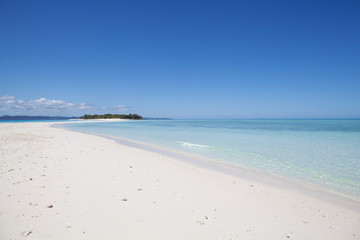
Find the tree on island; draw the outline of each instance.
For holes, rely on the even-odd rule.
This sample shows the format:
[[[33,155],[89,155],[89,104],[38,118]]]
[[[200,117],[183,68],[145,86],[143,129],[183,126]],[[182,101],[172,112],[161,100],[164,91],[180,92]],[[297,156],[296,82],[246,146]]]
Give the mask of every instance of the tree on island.
[[[141,116],[137,114],[107,114],[99,115],[96,114],[92,115],[85,115],[79,118],[82,119],[124,119],[139,120],[143,119],[142,116]]]

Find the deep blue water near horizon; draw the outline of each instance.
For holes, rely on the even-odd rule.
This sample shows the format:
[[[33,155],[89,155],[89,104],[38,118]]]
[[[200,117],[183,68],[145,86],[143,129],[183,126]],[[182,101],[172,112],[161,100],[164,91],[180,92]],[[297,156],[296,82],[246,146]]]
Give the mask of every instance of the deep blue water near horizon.
[[[301,120],[295,119],[291,120],[285,119],[255,119],[253,120],[155,120],[120,122],[98,122],[94,123],[88,122],[62,125],[74,130],[99,134],[128,139],[140,142],[148,143],[203,156],[216,160],[287,177],[303,180],[340,192],[359,197],[360,193],[360,119],[311,119]]]

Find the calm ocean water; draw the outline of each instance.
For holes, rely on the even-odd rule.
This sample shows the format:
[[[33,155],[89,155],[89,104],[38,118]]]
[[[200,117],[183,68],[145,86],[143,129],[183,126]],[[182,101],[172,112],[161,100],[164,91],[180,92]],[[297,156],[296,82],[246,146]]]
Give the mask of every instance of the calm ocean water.
[[[287,177],[299,179],[341,192],[360,197],[360,120],[356,119],[342,120],[331,119],[333,120],[155,120],[120,122],[85,123],[67,124],[64,127],[83,132],[88,132],[133,140],[140,142],[149,143],[204,156],[212,159]]]

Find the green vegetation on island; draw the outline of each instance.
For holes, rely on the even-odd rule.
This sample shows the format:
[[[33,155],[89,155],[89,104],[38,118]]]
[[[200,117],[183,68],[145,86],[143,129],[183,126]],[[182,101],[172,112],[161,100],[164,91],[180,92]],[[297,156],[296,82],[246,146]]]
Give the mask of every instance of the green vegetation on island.
[[[142,116],[141,116],[137,114],[107,114],[99,115],[96,114],[92,115],[85,115],[79,118],[82,119],[124,119],[139,120],[143,119]]]

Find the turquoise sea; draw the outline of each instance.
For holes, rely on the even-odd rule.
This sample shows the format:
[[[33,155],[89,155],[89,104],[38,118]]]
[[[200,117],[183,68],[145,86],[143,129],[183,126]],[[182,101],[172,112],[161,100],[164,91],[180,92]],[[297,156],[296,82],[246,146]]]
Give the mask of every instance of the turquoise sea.
[[[256,120],[146,120],[142,121],[82,123],[67,124],[62,126],[78,131],[98,134],[150,144],[198,155],[222,162],[262,171],[268,173],[302,180],[328,189],[358,197],[360,196],[360,119],[345,119],[282,120],[278,119],[272,120],[254,119]]]

